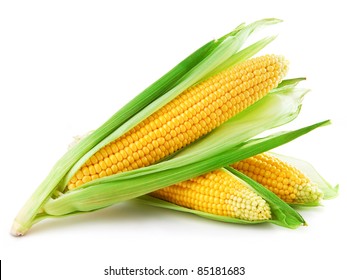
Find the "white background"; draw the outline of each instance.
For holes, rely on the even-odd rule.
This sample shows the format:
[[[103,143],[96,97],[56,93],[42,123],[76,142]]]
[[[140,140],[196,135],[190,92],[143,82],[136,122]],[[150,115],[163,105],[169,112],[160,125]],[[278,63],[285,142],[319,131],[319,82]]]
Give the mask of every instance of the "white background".
[[[0,255],[3,279],[105,279],[103,268],[127,266],[133,268],[149,267],[182,268],[195,269],[199,266],[246,266],[246,276],[237,279],[343,279],[347,274],[343,259],[347,248],[345,223],[346,203],[346,148],[345,144],[346,98],[346,53],[345,28],[347,23],[342,1],[175,1],[0,1],[0,119],[1,123],[0,154],[1,191],[0,196]],[[312,89],[304,102],[300,117],[286,128],[296,128],[326,119],[333,119],[333,125],[318,130],[279,149],[283,153],[305,159],[313,164],[331,183],[340,183],[340,195],[337,199],[324,202],[324,207],[301,210],[309,226],[291,230],[270,225],[244,226],[214,222],[190,215],[131,203],[122,203],[98,212],[62,219],[48,220],[35,225],[26,237],[16,238],[9,235],[12,220],[31,193],[46,175],[54,163],[65,151],[73,136],[94,129],[134,96],[205,42],[223,35],[242,22],[249,22],[267,17],[276,17],[285,20],[279,27],[262,30],[262,35],[280,34],[266,51],[285,55],[292,62],[288,77],[307,76],[305,86]],[[192,274],[188,277],[169,277],[166,279],[207,279]],[[140,276],[136,278],[125,277],[117,279],[160,279]],[[234,279],[221,276],[210,279]]]

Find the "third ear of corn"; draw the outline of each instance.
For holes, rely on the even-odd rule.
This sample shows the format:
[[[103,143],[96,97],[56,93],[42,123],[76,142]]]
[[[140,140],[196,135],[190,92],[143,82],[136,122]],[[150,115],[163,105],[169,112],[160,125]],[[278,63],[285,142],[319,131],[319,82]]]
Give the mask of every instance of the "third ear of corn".
[[[303,204],[317,202],[323,197],[323,194],[316,184],[301,171],[292,165],[285,162],[273,155],[268,153],[263,153],[232,164],[232,167],[246,175],[264,186],[273,192],[283,200],[288,203],[295,204]]]

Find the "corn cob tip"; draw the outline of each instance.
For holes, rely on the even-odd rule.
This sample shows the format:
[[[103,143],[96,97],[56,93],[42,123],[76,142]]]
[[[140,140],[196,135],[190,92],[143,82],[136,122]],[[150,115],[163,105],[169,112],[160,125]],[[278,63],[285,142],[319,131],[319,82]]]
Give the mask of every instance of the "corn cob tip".
[[[286,57],[282,55],[278,55],[279,59],[279,63],[281,64],[282,70],[280,76],[280,77],[281,82],[286,75],[288,71],[290,62],[289,61],[289,60],[285,58]]]
[[[319,189],[317,185],[310,180],[310,179],[306,177],[309,181],[307,183],[302,185],[303,186],[298,186],[298,189],[297,198],[294,203],[302,204],[315,202],[319,202],[323,197],[324,196],[323,192]]]

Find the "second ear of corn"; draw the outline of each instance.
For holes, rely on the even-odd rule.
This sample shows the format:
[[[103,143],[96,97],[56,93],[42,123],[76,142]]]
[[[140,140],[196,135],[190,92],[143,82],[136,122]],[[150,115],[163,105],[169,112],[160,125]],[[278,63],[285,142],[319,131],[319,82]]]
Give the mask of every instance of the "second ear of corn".
[[[151,193],[151,196],[188,208],[218,215],[252,221],[266,220],[271,218],[271,211],[269,206],[265,200],[254,191],[245,183],[229,172],[221,170],[217,170],[206,174]],[[316,185],[304,174],[298,169],[274,156],[267,153],[263,153],[233,164],[232,167],[261,184],[273,192],[283,200],[288,203],[297,204],[302,204],[316,202],[322,198],[322,193]]]
[[[151,195],[178,205],[208,213],[236,218],[249,221],[266,220],[271,218],[271,212],[270,207],[264,199],[253,191],[245,183],[229,172],[221,169],[206,174],[154,192]]]
[[[223,71],[188,89],[121,137],[110,143],[101,149],[85,162],[68,183],[68,189],[73,189],[95,179],[114,174],[150,165],[164,158],[191,143],[220,125],[266,95],[269,91],[277,86],[287,72],[287,62],[280,56],[266,55],[261,57],[250,59],[235,66]]]

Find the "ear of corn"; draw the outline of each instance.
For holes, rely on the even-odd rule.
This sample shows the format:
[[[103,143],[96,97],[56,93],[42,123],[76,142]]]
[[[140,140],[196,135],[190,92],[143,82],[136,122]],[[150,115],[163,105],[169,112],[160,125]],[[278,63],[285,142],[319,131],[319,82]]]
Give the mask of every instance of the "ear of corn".
[[[293,204],[317,204],[322,199],[323,194],[315,183],[312,182],[308,177],[295,167],[281,160],[274,156],[267,153],[262,153],[236,163],[232,164],[233,168],[243,173],[264,186],[273,192],[283,200],[288,203]]]
[[[177,198],[177,194],[170,196],[162,194],[163,190],[159,190],[159,193],[155,193],[154,197],[151,195],[147,195],[137,198],[139,202],[158,207],[195,214],[210,219],[223,222],[244,224],[267,223],[271,223],[290,228],[295,228],[306,223],[299,213],[285,203],[270,191],[255,181],[241,173],[229,167],[219,170],[225,173],[234,180],[237,177],[238,182],[242,184],[242,186],[247,188],[248,192],[248,199],[243,200],[236,196],[230,196],[236,201],[241,201],[235,204],[229,199],[222,200],[221,205],[212,207],[213,211],[209,211],[208,208],[202,207],[197,203],[193,206],[185,201]],[[220,211],[218,208],[223,208],[234,208],[237,214]],[[232,192],[236,193],[235,186],[230,186]],[[204,189],[205,192],[211,190],[210,185]],[[207,175],[197,178],[201,181]],[[174,190],[178,186],[172,186]],[[203,196],[200,196],[199,199],[200,201]],[[171,198],[176,196],[176,199]],[[214,201],[218,199],[213,198]]]
[[[319,175],[319,174],[311,165],[300,160],[271,153],[262,153],[235,163],[230,166],[251,178],[264,186],[273,192],[283,200],[288,203],[293,205],[314,206],[319,205],[322,198],[326,199],[336,197],[338,191],[338,187],[333,187]]]
[[[95,179],[114,174],[147,166],[156,162],[175,152],[208,133],[229,119],[253,104],[268,93],[271,89],[275,88],[282,79],[286,71],[287,66],[282,57],[265,55],[261,57],[251,59],[227,69],[188,89],[121,137],[105,146],[97,152],[77,171],[68,184],[70,190],[80,186]]]
[[[175,67],[169,72],[122,108],[107,121],[92,133],[85,138],[66,153],[56,164],[46,178],[37,189],[20,211],[15,220],[12,229],[13,235],[22,235],[30,228],[45,202],[54,197],[65,189],[67,183],[77,171],[90,157],[107,144],[125,134],[143,120],[173,99],[188,87],[212,75],[213,71],[218,67],[224,63],[232,63],[232,58],[239,50],[248,37],[256,30],[264,26],[279,22],[279,20],[273,19],[266,19],[247,25],[242,25],[238,27],[233,31],[217,40],[209,42]],[[254,44],[254,48],[248,48],[249,54],[253,54],[261,48],[260,45],[264,46],[272,40],[265,40],[262,44],[258,45]]]

